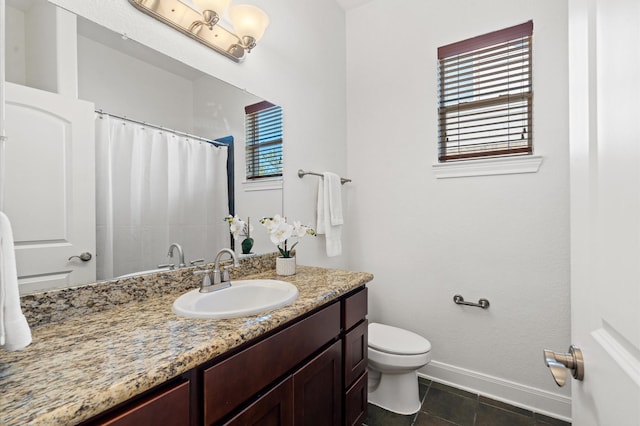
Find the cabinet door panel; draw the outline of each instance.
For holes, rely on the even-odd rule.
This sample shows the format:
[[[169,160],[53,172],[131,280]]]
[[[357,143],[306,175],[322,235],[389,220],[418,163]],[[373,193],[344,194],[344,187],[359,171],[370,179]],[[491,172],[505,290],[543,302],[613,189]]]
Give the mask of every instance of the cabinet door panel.
[[[294,389],[294,414],[295,424],[309,426],[317,425],[322,426],[339,425],[341,421],[342,405],[342,389],[341,370],[342,362],[341,343],[339,340],[316,357],[293,375]]]
[[[235,426],[288,426],[293,425],[293,379],[290,377],[283,382],[268,392],[224,425]]]
[[[366,369],[368,361],[368,321],[365,320],[355,328],[345,335],[344,342],[345,346],[344,353],[345,387],[349,387]]]
[[[368,397],[368,390],[367,386],[368,382],[368,377],[366,371],[353,385],[350,389],[347,390],[345,398],[345,426],[353,426],[360,425],[367,419]]]

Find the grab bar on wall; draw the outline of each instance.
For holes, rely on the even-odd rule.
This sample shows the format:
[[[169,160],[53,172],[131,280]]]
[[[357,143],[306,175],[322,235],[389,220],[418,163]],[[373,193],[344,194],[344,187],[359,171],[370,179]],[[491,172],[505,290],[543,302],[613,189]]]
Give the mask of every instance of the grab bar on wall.
[[[479,307],[483,309],[488,309],[490,305],[489,301],[488,300],[483,298],[479,299],[478,303],[469,302],[465,301],[463,297],[462,296],[457,294],[458,295],[454,295],[453,299],[454,303],[458,304],[459,305],[464,305],[468,306]]]
[[[309,171],[304,171],[303,169],[299,169],[298,172],[298,177],[301,178],[306,175],[313,175],[321,177],[323,177],[323,174]],[[343,178],[341,176],[341,184],[344,184],[352,181],[351,179]]]

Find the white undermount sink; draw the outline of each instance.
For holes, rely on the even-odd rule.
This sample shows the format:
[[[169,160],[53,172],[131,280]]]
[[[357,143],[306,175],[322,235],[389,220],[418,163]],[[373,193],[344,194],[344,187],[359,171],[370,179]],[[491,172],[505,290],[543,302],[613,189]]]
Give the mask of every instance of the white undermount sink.
[[[230,287],[208,293],[200,293],[198,289],[187,292],[176,299],[172,307],[172,311],[178,315],[190,318],[198,318],[219,319],[239,317],[257,314],[286,306],[296,300],[298,296],[298,289],[293,285],[284,281],[265,279],[257,279],[253,280],[243,280],[231,281]]]

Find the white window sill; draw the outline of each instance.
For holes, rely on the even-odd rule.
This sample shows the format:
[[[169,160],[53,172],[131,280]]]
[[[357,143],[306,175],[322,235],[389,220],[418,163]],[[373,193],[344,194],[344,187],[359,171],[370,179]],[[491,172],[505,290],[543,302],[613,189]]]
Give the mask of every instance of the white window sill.
[[[528,155],[528,156],[511,157],[471,160],[455,162],[433,164],[432,168],[437,179],[478,176],[497,175],[529,173],[536,173],[539,169],[544,157]]]
[[[276,178],[268,178],[242,182],[243,189],[245,192],[256,191],[279,190],[282,190],[283,186],[283,179],[280,177]]]

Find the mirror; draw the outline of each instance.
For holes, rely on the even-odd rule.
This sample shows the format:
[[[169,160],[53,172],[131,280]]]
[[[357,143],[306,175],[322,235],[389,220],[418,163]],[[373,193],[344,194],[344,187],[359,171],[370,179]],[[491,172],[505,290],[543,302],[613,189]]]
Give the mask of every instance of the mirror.
[[[208,139],[215,139],[234,136],[234,196],[235,212],[245,220],[249,217],[254,228],[254,253],[274,252],[274,247],[257,221],[260,217],[283,212],[282,181],[275,180],[268,184],[255,185],[245,182],[244,153],[244,106],[259,102],[263,99],[197,70],[83,18],[77,16],[77,78],[78,98],[94,103],[96,110]],[[25,0],[8,0],[7,6],[7,81],[17,84],[47,89],[33,82],[34,78],[30,68],[39,68],[33,64],[51,66],[51,74],[59,73],[60,65],[54,62],[65,55],[56,54],[57,58],[33,58],[29,51],[28,32],[42,11],[33,12],[34,8],[53,8],[57,7],[43,1]],[[162,255],[155,264],[178,263],[177,257],[167,258],[168,246],[159,248]],[[183,244],[185,262],[203,257],[189,252],[189,247]],[[206,262],[212,262],[216,250],[204,257]],[[48,73],[46,68],[38,70],[41,75]],[[43,290],[34,287],[26,292]],[[223,222],[223,217],[210,219]],[[176,236],[174,243],[181,243]],[[115,278],[106,275],[104,279]]]

